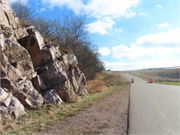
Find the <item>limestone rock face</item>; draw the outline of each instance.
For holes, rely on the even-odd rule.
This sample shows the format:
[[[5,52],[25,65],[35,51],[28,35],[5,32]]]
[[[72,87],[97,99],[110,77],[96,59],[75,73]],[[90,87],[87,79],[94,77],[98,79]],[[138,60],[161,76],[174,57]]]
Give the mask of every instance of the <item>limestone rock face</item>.
[[[0,113],[11,116],[16,118],[25,113],[24,107],[34,108],[37,106],[41,106],[45,103],[54,104],[59,104],[63,102],[70,102],[74,101],[84,94],[87,94],[86,85],[86,78],[84,74],[80,70],[78,67],[78,62],[75,55],[69,53],[61,54],[58,47],[53,46],[49,41],[44,42],[41,35],[33,26],[29,26],[25,28],[17,28],[18,19],[10,7],[7,0],[0,0],[0,43],[1,54],[0,72],[1,70],[0,78],[1,82],[0,89],[0,102],[3,104],[0,107]]]

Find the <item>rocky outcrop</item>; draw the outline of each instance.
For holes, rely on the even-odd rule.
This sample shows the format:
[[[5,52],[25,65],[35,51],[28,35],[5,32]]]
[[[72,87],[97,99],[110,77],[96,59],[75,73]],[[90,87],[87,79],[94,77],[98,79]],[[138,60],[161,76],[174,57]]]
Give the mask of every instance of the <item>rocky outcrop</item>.
[[[24,28],[16,28],[18,20],[14,13],[10,7],[7,0],[0,0],[0,38],[1,60],[0,66],[1,72],[1,90],[6,96],[10,95],[7,101],[4,100],[4,97],[0,96],[0,101],[3,105],[0,109],[1,112],[5,112],[7,111],[10,116],[18,117],[24,113],[24,107],[34,108],[37,106],[41,106],[45,103],[52,104],[59,104],[63,102],[72,102],[80,96],[87,94],[86,85],[86,78],[84,74],[80,70],[78,67],[78,62],[74,54],[67,53],[61,54],[58,47],[53,46],[50,41],[44,42],[42,37],[40,33],[32,26]],[[18,106],[21,109],[18,113]]]

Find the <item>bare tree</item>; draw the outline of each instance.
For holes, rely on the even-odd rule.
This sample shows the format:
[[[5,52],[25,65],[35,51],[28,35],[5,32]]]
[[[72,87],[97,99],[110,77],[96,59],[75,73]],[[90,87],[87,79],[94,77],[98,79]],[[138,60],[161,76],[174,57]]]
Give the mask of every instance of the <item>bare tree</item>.
[[[19,21],[24,20],[26,21],[30,24],[33,22],[35,14],[33,9],[31,9],[33,8],[27,5],[29,4],[26,4],[19,0],[19,1],[12,3],[12,5],[11,6],[14,11],[19,19],[21,20]]]

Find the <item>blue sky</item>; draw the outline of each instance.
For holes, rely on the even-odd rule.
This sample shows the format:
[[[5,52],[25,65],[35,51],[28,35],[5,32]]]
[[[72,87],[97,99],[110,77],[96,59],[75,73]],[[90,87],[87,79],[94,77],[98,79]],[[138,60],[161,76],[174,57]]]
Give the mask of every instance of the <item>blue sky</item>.
[[[34,8],[38,16],[49,18],[62,18],[63,15],[67,15],[73,12],[77,15],[80,16],[85,14],[87,16],[86,25],[88,28],[89,35],[94,44],[98,45],[98,50],[101,55],[100,59],[105,63],[107,69],[116,70],[127,70],[148,68],[161,67],[180,66],[180,0],[29,0],[30,5]],[[17,0],[9,0],[10,4],[11,3]],[[21,0],[25,2],[28,2],[28,0]]]

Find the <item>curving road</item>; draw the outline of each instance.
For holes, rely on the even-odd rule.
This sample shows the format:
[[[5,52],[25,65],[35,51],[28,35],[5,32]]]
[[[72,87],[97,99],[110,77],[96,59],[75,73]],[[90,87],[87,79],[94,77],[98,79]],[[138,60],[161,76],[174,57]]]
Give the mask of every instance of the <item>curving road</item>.
[[[180,135],[180,87],[178,86],[167,85],[157,84],[151,84],[134,76],[128,74],[124,74],[125,77],[130,81],[133,77],[135,82],[135,83],[131,84],[130,97],[129,129],[129,134],[132,135],[140,135],[138,134],[144,135],[148,134],[149,135],[155,134],[160,135]]]

